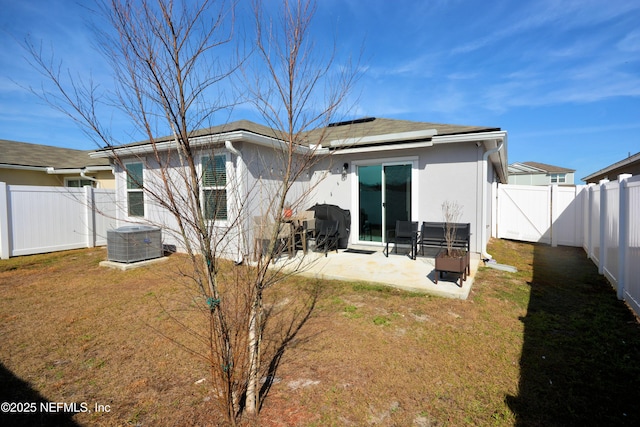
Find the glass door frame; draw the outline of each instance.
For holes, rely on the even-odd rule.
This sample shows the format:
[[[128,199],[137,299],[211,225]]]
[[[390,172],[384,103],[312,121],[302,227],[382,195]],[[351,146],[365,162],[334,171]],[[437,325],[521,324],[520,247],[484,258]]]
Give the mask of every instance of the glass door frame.
[[[382,233],[381,242],[360,239],[360,225],[359,184],[358,166],[365,166],[380,165],[382,170],[382,203],[385,204],[384,190],[385,184],[384,167],[398,165],[411,165],[411,221],[417,221],[419,217],[419,202],[418,198],[419,192],[419,178],[418,162],[419,158],[415,156],[410,157],[392,158],[382,158],[351,161],[354,178],[352,181],[352,195],[351,206],[353,207],[352,214],[352,222],[353,230],[351,239],[353,243],[361,245],[368,245],[383,246],[386,242],[386,213],[384,207],[380,206],[382,213]]]

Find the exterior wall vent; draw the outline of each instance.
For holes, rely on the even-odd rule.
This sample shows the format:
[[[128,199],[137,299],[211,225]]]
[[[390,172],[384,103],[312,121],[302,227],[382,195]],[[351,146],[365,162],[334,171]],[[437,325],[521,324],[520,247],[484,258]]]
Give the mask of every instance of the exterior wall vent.
[[[163,253],[163,249],[161,233],[161,229],[156,227],[141,225],[139,226],[125,226],[115,229],[107,231],[107,260],[117,262],[130,263],[162,257]]]

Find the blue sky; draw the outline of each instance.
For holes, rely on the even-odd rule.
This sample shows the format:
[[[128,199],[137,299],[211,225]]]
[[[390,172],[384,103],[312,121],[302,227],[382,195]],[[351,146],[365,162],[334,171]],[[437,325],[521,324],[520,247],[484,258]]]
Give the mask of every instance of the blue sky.
[[[335,37],[338,42],[338,59],[357,54],[364,48],[361,64],[363,72],[356,91],[358,99],[352,116],[371,116],[420,121],[499,127],[509,132],[509,162],[535,161],[576,169],[576,180],[640,150],[640,3],[627,0],[563,0],[509,1],[437,0],[433,1],[319,0],[313,27],[318,46],[323,50]],[[73,121],[46,105],[25,88],[48,84],[26,61],[18,42],[28,35],[47,49],[52,49],[65,68],[107,84],[110,78],[104,61],[93,48],[93,37],[87,26],[87,12],[73,1],[51,0],[0,0],[0,138],[83,149],[95,148]],[[126,141],[127,128],[117,115],[106,113],[104,119]],[[234,114],[255,120],[250,111],[239,109]]]

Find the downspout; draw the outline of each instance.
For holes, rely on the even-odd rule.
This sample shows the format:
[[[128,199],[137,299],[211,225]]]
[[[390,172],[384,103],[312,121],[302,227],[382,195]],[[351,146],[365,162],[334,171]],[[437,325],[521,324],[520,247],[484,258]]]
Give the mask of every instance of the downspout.
[[[504,144],[504,140],[502,140],[499,145],[495,148],[489,150],[484,153],[483,158],[482,189],[482,213],[481,236],[481,243],[482,247],[481,254],[482,259],[492,259],[492,255],[488,254],[486,251],[486,245],[487,241],[486,236],[486,216],[487,202],[485,193],[486,189],[487,165],[488,160],[489,156],[500,151]]]
[[[244,259],[243,242],[245,242],[245,221],[242,220],[241,213],[241,205],[240,198],[244,193],[243,179],[245,166],[241,152],[235,147],[233,145],[231,141],[227,140],[225,142],[225,148],[231,153],[236,156],[237,162],[236,173],[235,196],[234,196],[237,214],[239,218],[239,227],[236,259],[235,261],[237,265],[240,265]]]
[[[99,188],[100,185],[99,180],[96,179],[92,177],[86,176],[85,171],[83,168],[80,172],[80,176],[84,179],[89,180],[96,183],[96,188]]]

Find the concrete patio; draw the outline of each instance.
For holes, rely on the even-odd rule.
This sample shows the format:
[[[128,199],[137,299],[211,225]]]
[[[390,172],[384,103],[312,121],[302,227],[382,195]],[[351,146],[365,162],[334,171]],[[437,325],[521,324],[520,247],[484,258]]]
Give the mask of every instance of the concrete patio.
[[[374,283],[391,286],[409,291],[419,292],[442,297],[458,299],[467,299],[480,262],[479,254],[472,254],[470,266],[471,271],[462,287],[458,285],[460,281],[458,275],[446,275],[435,284],[435,261],[433,252],[412,260],[401,249],[398,254],[392,253],[385,257],[381,247],[357,246],[350,249],[362,249],[376,251],[371,254],[350,253],[343,250],[329,252],[326,258],[322,253],[309,252],[303,259],[299,251],[294,259],[281,259],[277,263],[287,263],[287,269],[299,268],[299,274],[316,278]]]

